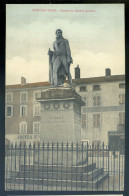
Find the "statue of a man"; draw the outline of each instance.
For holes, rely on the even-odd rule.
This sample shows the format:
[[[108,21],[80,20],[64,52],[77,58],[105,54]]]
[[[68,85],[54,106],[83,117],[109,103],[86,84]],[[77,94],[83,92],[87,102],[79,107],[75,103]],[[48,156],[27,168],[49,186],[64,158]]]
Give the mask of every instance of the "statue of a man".
[[[62,30],[58,29],[56,31],[56,37],[57,35],[55,42],[54,40],[53,47],[54,51],[51,51],[50,48],[48,52],[49,58],[49,80],[53,86],[58,86],[63,84],[67,76],[70,86],[72,83],[72,78],[70,72],[70,64],[73,63],[72,56],[71,58],[71,53],[68,40],[63,38],[62,34]]]

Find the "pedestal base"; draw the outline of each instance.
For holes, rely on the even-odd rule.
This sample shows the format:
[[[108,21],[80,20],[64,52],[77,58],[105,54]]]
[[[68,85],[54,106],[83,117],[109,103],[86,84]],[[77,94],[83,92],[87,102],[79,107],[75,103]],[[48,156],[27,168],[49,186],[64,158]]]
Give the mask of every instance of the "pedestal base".
[[[41,122],[40,141],[43,142],[52,142],[56,143],[56,142],[60,143],[64,142],[65,143],[70,142],[68,143],[75,142],[73,143],[80,142],[81,142],[81,106],[85,104],[82,101],[80,95],[76,93],[74,89],[69,87],[58,87],[56,88],[51,88],[46,90],[42,92],[41,97],[41,98],[37,100],[41,103]]]

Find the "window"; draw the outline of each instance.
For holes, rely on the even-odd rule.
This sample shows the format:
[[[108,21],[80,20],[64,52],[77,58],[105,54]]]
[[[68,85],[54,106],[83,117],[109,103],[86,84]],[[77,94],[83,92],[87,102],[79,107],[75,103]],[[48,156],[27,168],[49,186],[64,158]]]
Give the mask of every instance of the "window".
[[[13,116],[13,106],[6,106],[6,116],[9,116],[7,117],[12,116]]]
[[[25,122],[21,122],[19,128],[19,133],[22,134],[27,134],[27,123]]]
[[[125,114],[126,113],[123,112],[119,113],[119,124],[123,125],[124,123],[125,125]]]
[[[100,114],[93,114],[93,126],[96,127],[100,127]]]
[[[86,114],[82,114],[82,128],[86,128]]]
[[[37,104],[33,106],[33,116],[40,116],[40,104]]]
[[[101,90],[100,85],[94,85],[93,88],[94,91],[98,91]]]
[[[94,96],[93,99],[93,105],[95,106],[99,106],[100,104],[100,96]]]
[[[125,83],[120,83],[119,86],[119,88],[125,88]]]
[[[125,94],[121,94],[120,96],[119,94],[119,104],[125,104]]]
[[[20,101],[23,102],[27,102],[28,98],[27,96],[27,92],[21,92],[20,97]]]
[[[85,92],[86,90],[86,86],[81,86],[80,88],[80,92]]]
[[[98,149],[101,144],[101,140],[94,140],[92,143],[92,144],[94,147],[98,147]]]
[[[40,122],[33,122],[33,133],[40,133]]]
[[[21,107],[20,105],[20,116],[22,117],[27,116],[27,106],[26,105],[22,105]]]
[[[33,99],[34,101],[38,99],[36,98],[40,98],[41,94],[41,91],[34,91],[33,94]]]
[[[6,102],[12,102],[13,100],[13,94],[11,93],[6,93]]]

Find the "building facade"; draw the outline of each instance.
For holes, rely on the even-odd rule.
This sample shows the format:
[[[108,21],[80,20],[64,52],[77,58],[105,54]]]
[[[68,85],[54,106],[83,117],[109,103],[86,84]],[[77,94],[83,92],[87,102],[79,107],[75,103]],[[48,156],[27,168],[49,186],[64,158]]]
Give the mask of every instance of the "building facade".
[[[76,91],[82,98],[86,105],[81,108],[81,117],[82,121],[81,136],[82,140],[87,140],[90,144],[95,143],[100,144],[104,141],[107,145],[109,142],[109,138],[113,136],[124,137],[125,125],[125,75],[111,75],[111,70],[106,68],[105,72],[105,76],[100,77],[88,78],[80,78],[80,71],[79,66],[75,68],[75,79],[73,79],[73,85]],[[5,110],[6,118],[5,125],[6,139],[12,142],[17,142],[17,143],[26,141],[27,143],[40,141],[40,109],[41,111],[40,104],[37,100],[43,90],[50,88],[50,83],[46,82],[32,83],[26,83],[26,79],[22,77],[21,80],[21,84],[13,85],[6,85],[6,99]]]

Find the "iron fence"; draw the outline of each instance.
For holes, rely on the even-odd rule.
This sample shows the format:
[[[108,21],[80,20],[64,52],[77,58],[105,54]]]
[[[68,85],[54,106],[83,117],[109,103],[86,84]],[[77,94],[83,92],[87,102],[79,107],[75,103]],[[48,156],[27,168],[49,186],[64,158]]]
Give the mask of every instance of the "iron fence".
[[[99,191],[120,191],[124,190],[124,153],[117,149],[112,149],[109,147],[104,145],[100,146],[92,146],[80,144],[68,144],[50,143],[44,144],[46,143],[40,144],[41,143],[26,146],[26,144],[22,145],[12,144],[10,146],[6,146],[5,165],[5,190],[16,190],[55,191],[53,190],[60,191],[94,191],[92,190]]]

